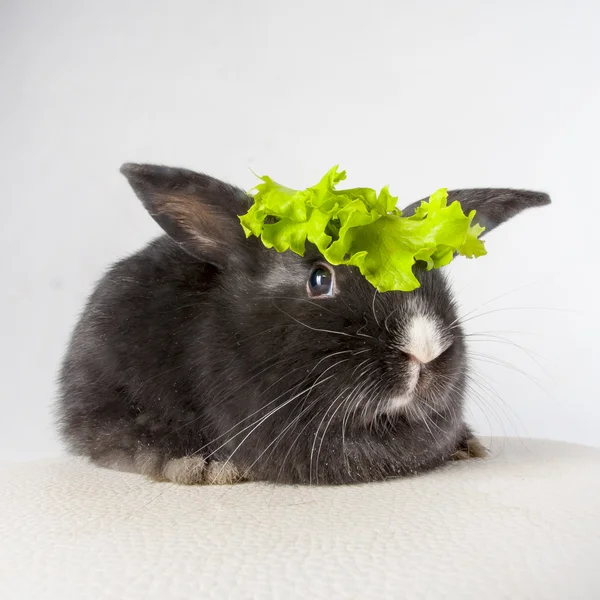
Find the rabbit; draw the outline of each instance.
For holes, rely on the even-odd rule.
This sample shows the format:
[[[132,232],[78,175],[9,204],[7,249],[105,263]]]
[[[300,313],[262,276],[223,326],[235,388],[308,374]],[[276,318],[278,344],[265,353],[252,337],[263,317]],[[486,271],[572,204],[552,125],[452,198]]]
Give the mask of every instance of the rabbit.
[[[334,485],[377,481],[425,472],[455,459],[484,456],[486,452],[465,421],[463,413],[468,363],[457,307],[442,269],[427,271],[418,264],[414,268],[421,285],[412,292],[378,292],[354,267],[329,265],[310,243],[304,256],[267,249],[257,237],[246,238],[238,217],[250,208],[253,199],[242,190],[211,177],[185,169],[145,164],[124,164],[121,169],[140,201],[166,234],[110,268],[91,295],[73,333],[59,374],[58,427],[70,451],[100,466],[141,474],[155,480],[187,484],[226,484],[249,480],[288,484]],[[465,189],[449,191],[449,201],[459,200],[466,214],[476,209],[475,219],[488,232],[523,210],[551,202],[546,193],[507,189]],[[419,204],[419,200],[402,211],[409,216]]]

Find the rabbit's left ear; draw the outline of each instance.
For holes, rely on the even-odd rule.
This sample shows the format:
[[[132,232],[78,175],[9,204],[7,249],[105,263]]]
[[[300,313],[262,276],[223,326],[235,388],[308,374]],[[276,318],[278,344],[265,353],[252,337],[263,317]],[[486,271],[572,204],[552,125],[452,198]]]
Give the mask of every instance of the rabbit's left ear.
[[[550,198],[547,193],[524,190],[497,188],[478,188],[474,189],[448,190],[448,204],[454,201],[459,201],[466,215],[472,210],[477,211],[473,221],[486,228],[484,234],[485,234],[524,210],[550,204]],[[411,216],[422,201],[428,201],[424,199],[407,206],[402,212],[403,216]]]

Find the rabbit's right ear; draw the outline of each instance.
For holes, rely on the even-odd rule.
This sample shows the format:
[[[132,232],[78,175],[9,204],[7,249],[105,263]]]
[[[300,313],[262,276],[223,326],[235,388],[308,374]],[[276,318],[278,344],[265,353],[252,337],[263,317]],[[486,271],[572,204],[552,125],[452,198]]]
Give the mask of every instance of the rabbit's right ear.
[[[238,217],[249,209],[250,204],[248,196],[239,189],[209,176],[184,169],[145,164],[126,163],[120,169],[149,213],[168,235],[190,254],[222,269],[232,264],[246,263],[249,259],[250,249]]]
[[[545,206],[550,203],[550,198],[547,193],[527,190],[500,188],[476,188],[472,189],[448,190],[448,204],[459,200],[465,214],[469,214],[472,209],[476,211],[474,222],[484,227],[486,234],[526,209]],[[406,207],[401,213],[405,216],[411,216],[421,203],[429,199],[425,198]]]

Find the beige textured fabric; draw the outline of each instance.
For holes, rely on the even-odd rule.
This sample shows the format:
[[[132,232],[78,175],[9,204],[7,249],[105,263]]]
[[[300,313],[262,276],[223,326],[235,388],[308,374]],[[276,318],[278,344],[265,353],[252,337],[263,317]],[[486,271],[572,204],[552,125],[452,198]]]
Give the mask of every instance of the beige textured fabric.
[[[463,462],[424,476],[379,484],[333,488],[294,488],[252,483],[229,487],[186,487],[146,481],[139,476],[99,469],[78,460],[65,458],[0,467],[0,598],[8,600],[145,599],[304,598],[316,599],[373,598],[512,600],[600,599],[600,450],[561,443],[505,439],[495,445],[493,459]]]

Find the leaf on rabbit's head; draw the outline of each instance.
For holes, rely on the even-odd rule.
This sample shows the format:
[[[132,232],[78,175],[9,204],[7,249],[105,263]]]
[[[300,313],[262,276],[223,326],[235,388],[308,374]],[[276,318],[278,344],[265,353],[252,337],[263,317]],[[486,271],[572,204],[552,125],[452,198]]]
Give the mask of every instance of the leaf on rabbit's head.
[[[347,177],[337,166],[329,170],[318,184],[303,190],[296,190],[282,186],[267,176],[260,177],[261,181],[254,190],[252,207],[240,219],[247,237],[252,235],[260,238],[265,246],[281,252],[289,250],[303,256],[307,242],[312,243],[330,264],[355,266],[378,291],[412,291],[420,285],[413,272],[415,261],[424,261],[428,270],[447,265],[457,253],[471,258],[486,254],[483,242],[477,238],[484,232],[482,227],[472,223],[476,211],[465,215],[458,201],[447,206],[447,189],[441,189],[420,205],[412,216],[405,218],[396,206],[397,198],[392,196],[386,186],[377,194],[375,190],[368,188],[337,190],[336,185]]]

